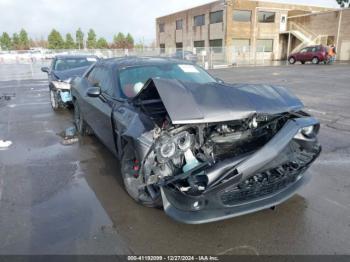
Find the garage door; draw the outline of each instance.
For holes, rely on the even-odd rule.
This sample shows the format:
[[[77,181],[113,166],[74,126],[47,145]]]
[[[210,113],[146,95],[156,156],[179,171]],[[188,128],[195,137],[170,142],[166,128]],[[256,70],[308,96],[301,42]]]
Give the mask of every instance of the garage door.
[[[342,41],[341,45],[340,60],[350,60],[350,41]]]

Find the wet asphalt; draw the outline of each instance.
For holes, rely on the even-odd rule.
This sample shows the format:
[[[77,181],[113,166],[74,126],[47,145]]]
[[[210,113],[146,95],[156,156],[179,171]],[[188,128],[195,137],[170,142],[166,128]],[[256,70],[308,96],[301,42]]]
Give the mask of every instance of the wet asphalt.
[[[17,95],[11,101],[0,102],[0,139],[12,140],[12,145],[6,150],[0,150],[0,254],[350,254],[350,77],[349,73],[350,65],[344,64],[329,66],[300,65],[273,67],[249,67],[214,70],[212,74],[228,82],[277,84],[289,87],[304,101],[308,111],[320,119],[322,124],[320,139],[323,146],[323,153],[308,172],[314,178],[300,192],[275,210],[267,210],[236,218],[204,225],[187,225],[176,222],[165,215],[162,210],[143,207],[132,201],[124,191],[119,173],[119,163],[105,147],[94,137],[79,138],[79,142],[71,145],[63,145],[61,134],[66,128],[73,125],[71,109],[56,113],[51,110],[46,76],[38,70],[40,65],[0,65],[0,94],[9,93]]]

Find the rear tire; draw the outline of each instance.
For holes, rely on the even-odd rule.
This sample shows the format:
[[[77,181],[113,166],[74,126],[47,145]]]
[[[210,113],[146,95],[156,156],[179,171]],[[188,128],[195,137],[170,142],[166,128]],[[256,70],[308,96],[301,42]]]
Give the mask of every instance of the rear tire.
[[[294,57],[290,57],[288,61],[289,61],[290,64],[294,64],[296,61]]]
[[[315,57],[312,59],[312,63],[315,64],[319,64],[319,62],[320,62],[318,57]]]
[[[136,158],[133,148],[128,144],[125,147],[125,148],[121,162],[121,171],[125,189],[131,198],[132,198],[137,202],[147,207],[154,207],[158,208],[162,207],[162,201],[161,194],[158,188],[158,193],[156,197],[152,198],[148,190],[144,185],[143,176],[139,175],[139,170],[134,169],[135,165],[140,165],[140,163]]]

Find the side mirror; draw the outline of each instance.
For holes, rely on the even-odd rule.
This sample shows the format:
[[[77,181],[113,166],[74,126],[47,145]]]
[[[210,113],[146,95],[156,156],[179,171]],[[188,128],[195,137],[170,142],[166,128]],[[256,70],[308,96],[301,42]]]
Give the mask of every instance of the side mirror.
[[[42,66],[41,71],[45,73],[49,73],[49,71],[50,71],[48,67],[43,67]]]
[[[94,86],[87,89],[87,96],[92,97],[99,97],[101,94],[101,88],[97,86]]]

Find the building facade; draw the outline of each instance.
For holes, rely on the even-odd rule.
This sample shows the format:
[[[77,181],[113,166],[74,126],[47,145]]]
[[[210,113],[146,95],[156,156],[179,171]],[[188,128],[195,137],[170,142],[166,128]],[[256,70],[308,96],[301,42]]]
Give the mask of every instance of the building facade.
[[[307,30],[313,40],[314,38],[313,42],[317,42],[324,45],[329,45],[334,44],[337,49],[337,58],[340,60],[346,61],[350,60],[350,8],[346,9],[319,13],[315,13],[299,15],[289,17],[290,26],[293,26],[295,24]],[[299,44],[303,47],[303,43]]]
[[[310,44],[311,36],[306,34],[307,30],[302,30],[304,27],[297,28],[298,23],[306,24],[301,17],[305,17],[311,14],[317,14],[325,12],[335,12],[335,10],[319,7],[276,3],[253,0],[221,0],[165,16],[156,19],[156,32],[157,46],[164,52],[172,52],[176,49],[187,49],[196,52],[209,48],[216,55],[221,54],[223,59],[229,61],[251,58],[251,56],[257,56],[261,59],[275,60],[286,59],[288,54],[304,43]],[[293,27],[291,28],[290,20],[293,21]],[[335,35],[333,30],[330,35]]]

